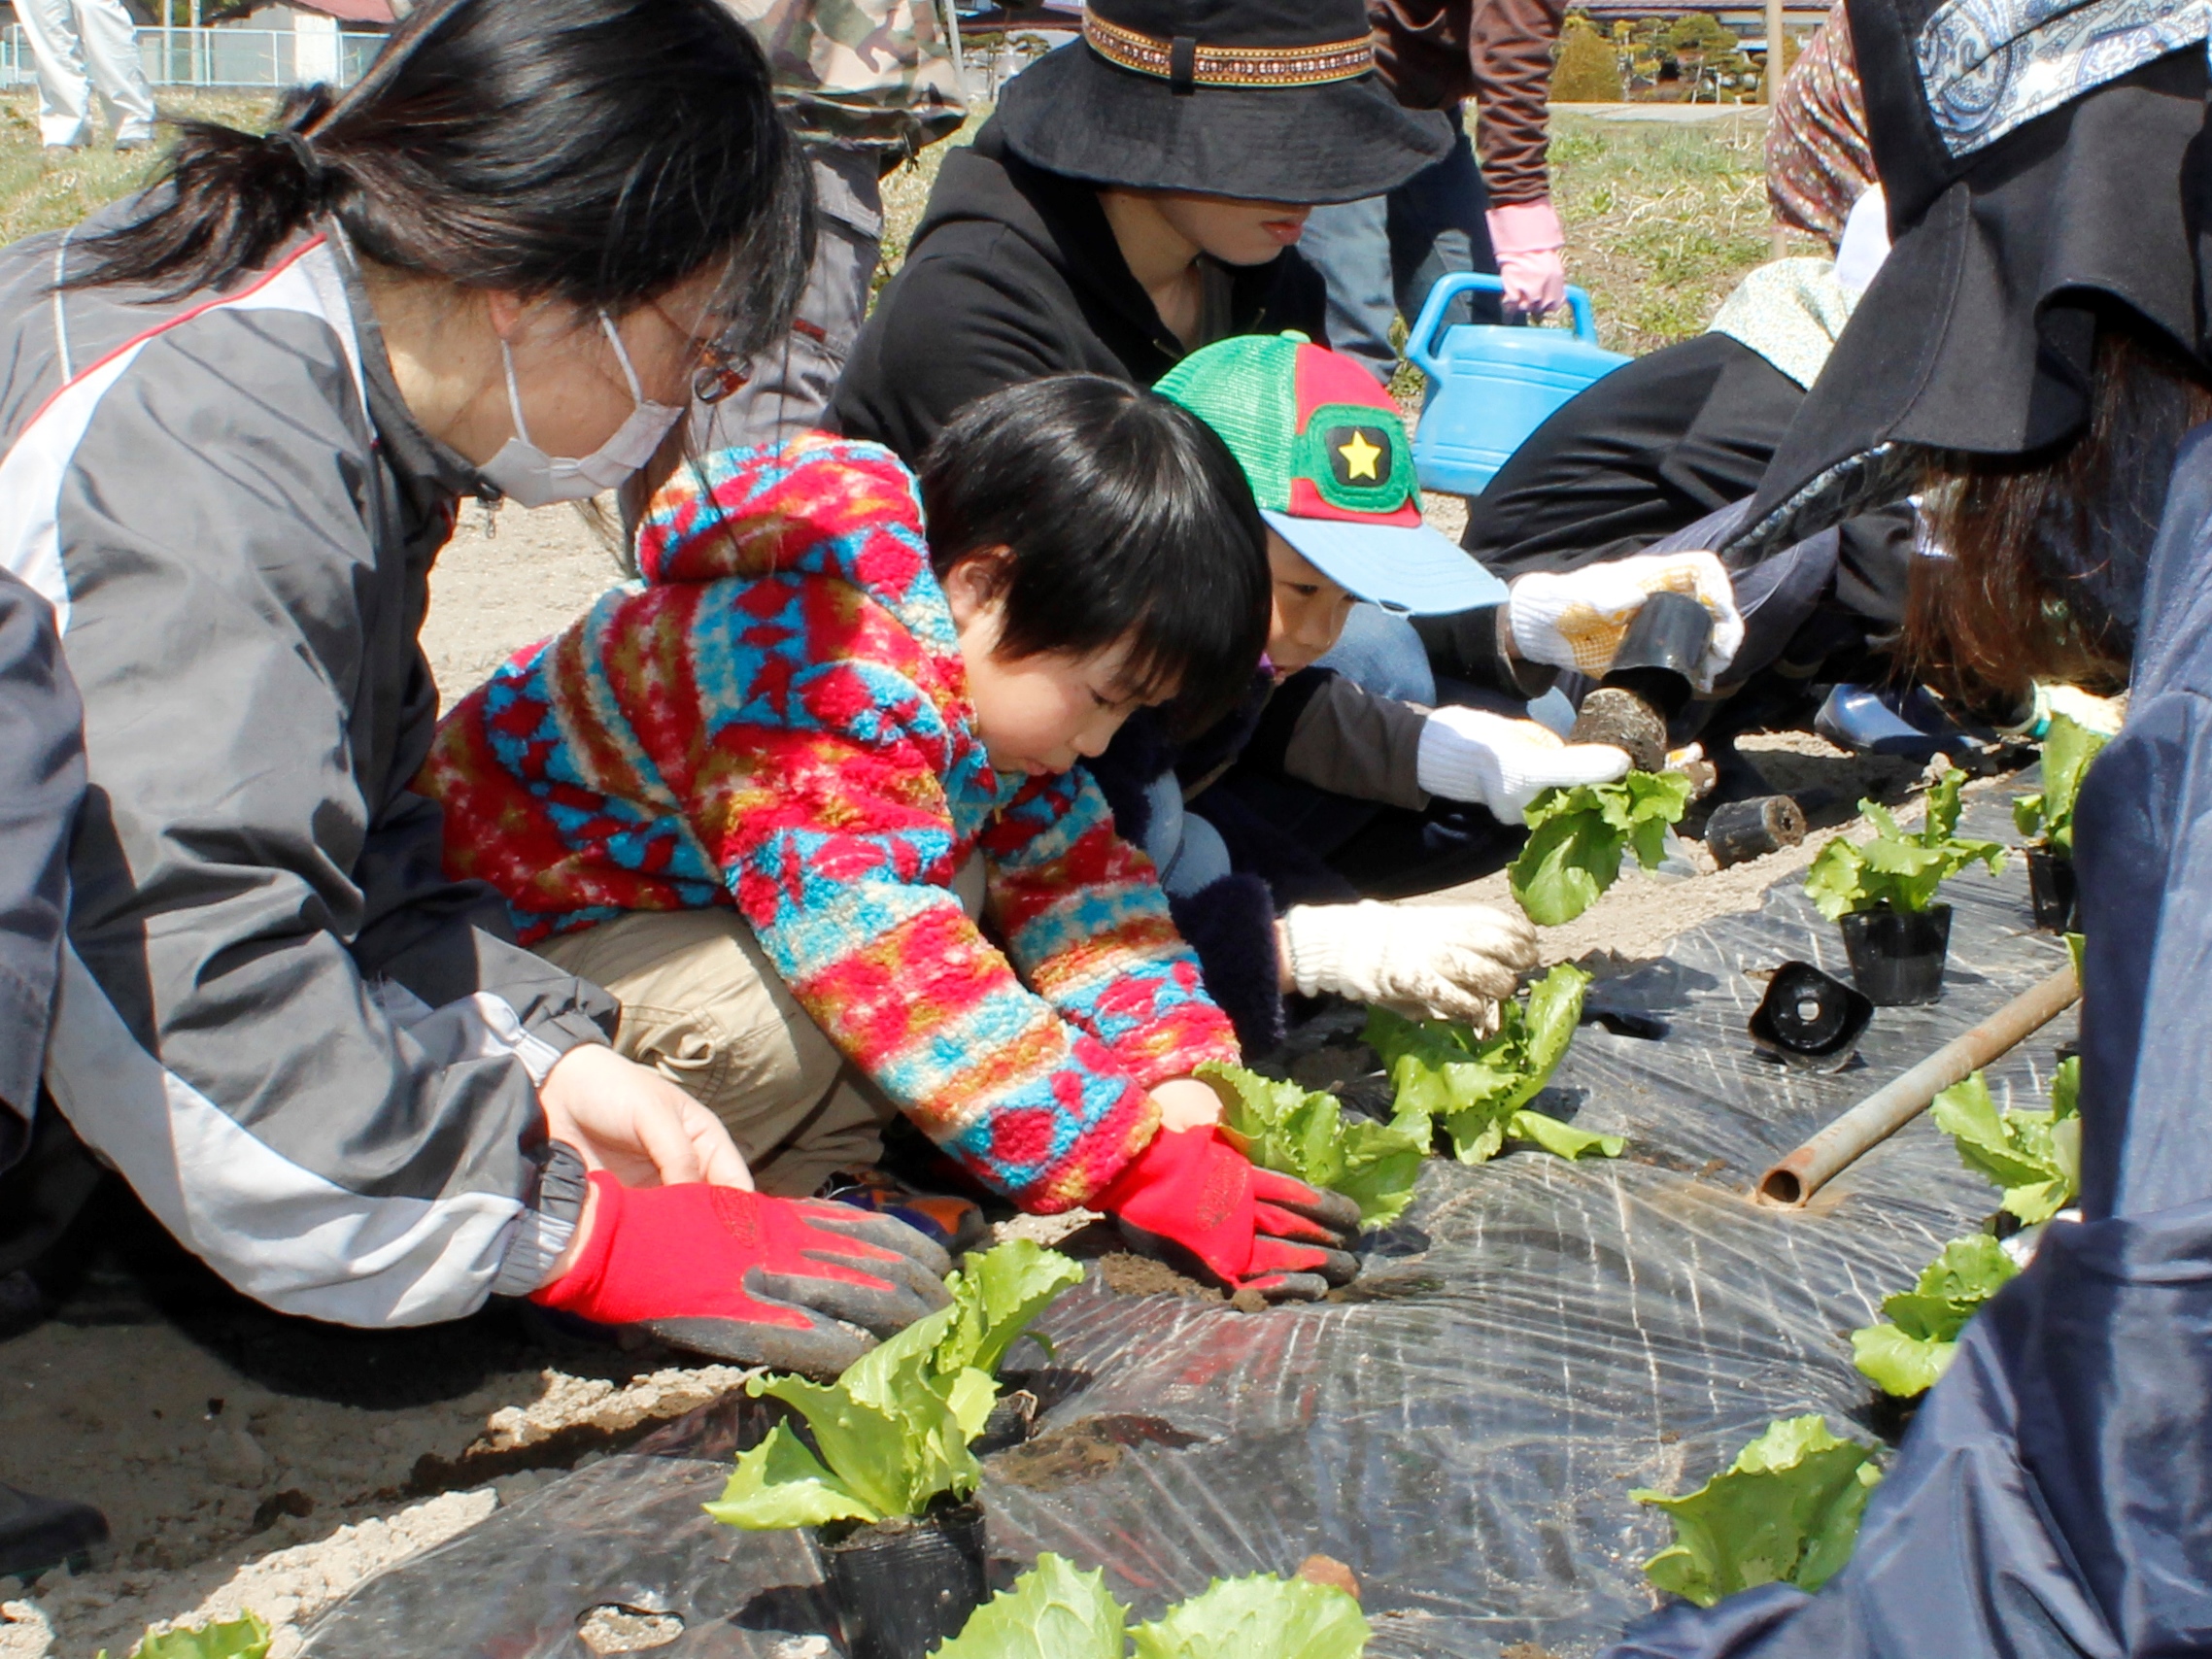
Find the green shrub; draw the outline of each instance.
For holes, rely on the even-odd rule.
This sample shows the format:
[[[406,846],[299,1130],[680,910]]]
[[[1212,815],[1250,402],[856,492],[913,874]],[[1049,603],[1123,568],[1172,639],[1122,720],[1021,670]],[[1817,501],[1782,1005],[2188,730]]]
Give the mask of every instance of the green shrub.
[[[1585,24],[1570,19],[1559,40],[1551,80],[1550,100],[1554,102],[1605,103],[1621,101],[1625,97],[1617,54],[1612,43]]]

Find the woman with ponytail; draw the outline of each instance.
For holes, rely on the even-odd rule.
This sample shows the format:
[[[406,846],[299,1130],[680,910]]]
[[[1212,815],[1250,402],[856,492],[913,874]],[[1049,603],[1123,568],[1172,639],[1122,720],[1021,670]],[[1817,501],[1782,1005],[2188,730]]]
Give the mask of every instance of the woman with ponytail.
[[[155,186],[77,227],[0,250],[0,560],[51,603],[83,702],[90,783],[73,840],[72,907],[41,1103],[126,1179],[166,1227],[240,1289],[283,1310],[367,1326],[459,1317],[493,1294],[532,1295],[594,1320],[637,1324],[724,1356],[832,1368],[940,1302],[941,1256],[895,1222],[757,1197],[727,1132],[677,1089],[612,1053],[612,999],[510,943],[496,896],[441,878],[439,813],[412,791],[439,701],[418,643],[429,568],[465,495],[540,504],[617,487],[656,449],[695,391],[711,396],[756,345],[782,336],[808,260],[806,176],[772,108],[764,60],[716,0],[436,0],[416,10],[358,85],[295,91],[267,137],[191,121]]]

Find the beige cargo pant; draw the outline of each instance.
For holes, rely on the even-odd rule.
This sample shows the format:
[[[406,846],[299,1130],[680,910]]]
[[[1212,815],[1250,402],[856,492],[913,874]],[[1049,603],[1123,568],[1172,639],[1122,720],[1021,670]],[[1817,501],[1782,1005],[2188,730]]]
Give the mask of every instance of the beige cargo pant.
[[[653,1068],[701,1102],[728,1128],[762,1192],[783,1197],[812,1196],[834,1171],[869,1168],[881,1158],[883,1129],[898,1109],[859,1069],[851,1066],[793,997],[740,916],[727,907],[699,910],[633,913],[536,946],[537,954],[615,996],[622,1005],[614,1046],[623,1056]],[[982,864],[973,859],[956,876],[955,889],[971,918],[981,913]]]

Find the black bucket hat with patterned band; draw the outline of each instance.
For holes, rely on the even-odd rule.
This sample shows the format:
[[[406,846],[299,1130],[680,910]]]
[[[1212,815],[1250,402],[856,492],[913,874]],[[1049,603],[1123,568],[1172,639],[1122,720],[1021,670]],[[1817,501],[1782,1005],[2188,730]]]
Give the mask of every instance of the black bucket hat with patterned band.
[[[1381,194],[1447,153],[1452,135],[1443,115],[1405,110],[1376,73],[1364,0],[1102,0],[1084,11],[1083,38],[1038,60],[1004,88],[996,118],[1014,153],[1037,167],[1097,184],[1290,204],[1333,204]]]

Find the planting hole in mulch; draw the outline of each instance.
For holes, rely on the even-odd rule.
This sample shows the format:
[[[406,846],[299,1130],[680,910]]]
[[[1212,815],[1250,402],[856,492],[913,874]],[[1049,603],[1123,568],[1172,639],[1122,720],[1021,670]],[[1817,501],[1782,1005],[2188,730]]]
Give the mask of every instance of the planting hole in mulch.
[[[1037,1438],[992,1459],[988,1467],[993,1479],[1041,1491],[1093,1479],[1115,1468],[1130,1449],[1146,1444],[1177,1449],[1204,1442],[1205,1437],[1189,1434],[1157,1417],[1132,1414],[1111,1414],[1085,1418]]]
[[[668,1645],[681,1638],[686,1626],[681,1616],[615,1604],[603,1604],[588,1609],[577,1622],[578,1637],[584,1646],[596,1654],[606,1655],[647,1651]]]

